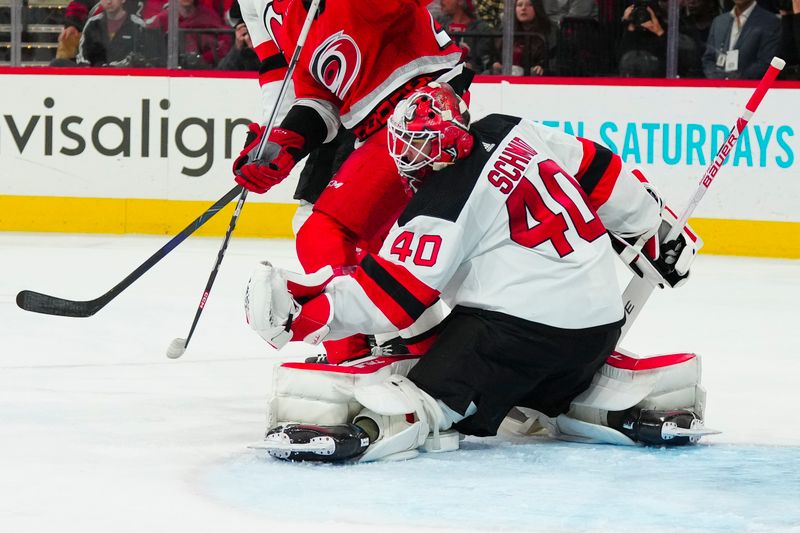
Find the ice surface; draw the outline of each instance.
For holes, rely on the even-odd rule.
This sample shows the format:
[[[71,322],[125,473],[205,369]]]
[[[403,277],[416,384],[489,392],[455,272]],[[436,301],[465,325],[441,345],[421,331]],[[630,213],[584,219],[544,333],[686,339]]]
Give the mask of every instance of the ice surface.
[[[186,336],[221,239],[190,239],[92,318],[75,319],[38,315],[18,310],[13,300],[19,290],[30,289],[67,298],[90,299],[107,291],[164,243],[168,238],[0,234],[0,531],[195,532],[476,530],[533,531],[800,531],[800,394],[796,385],[800,374],[800,261],[700,256],[688,286],[654,294],[623,346],[643,354],[691,350],[702,355],[708,399],[707,425],[725,432],[692,449],[650,450],[506,439],[469,439],[458,453],[426,456],[403,463],[346,466],[292,465],[265,458],[245,446],[263,437],[271,370],[277,355],[245,326],[241,299],[254,262],[265,258],[280,266],[297,267],[291,242],[233,239],[189,350],[178,360],[168,360],[164,353],[172,338]],[[309,353],[309,348],[293,347],[294,359]]]
[[[563,443],[546,440],[514,444],[500,438],[468,440],[457,453],[427,454],[402,464],[298,465],[265,460],[256,454],[243,455],[211,469],[203,484],[222,500],[286,520],[296,517],[323,522],[345,520],[376,524],[382,522],[412,526],[471,528],[488,530],[541,531],[744,531],[748,529],[774,531],[798,524],[797,497],[800,493],[800,455],[797,448],[715,444],[679,449],[646,449]]]

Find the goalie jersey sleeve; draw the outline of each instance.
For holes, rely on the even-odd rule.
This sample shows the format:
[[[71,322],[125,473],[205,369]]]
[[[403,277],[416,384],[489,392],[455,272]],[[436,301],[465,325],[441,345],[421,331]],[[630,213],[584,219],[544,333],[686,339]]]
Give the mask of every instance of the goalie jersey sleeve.
[[[352,276],[335,279],[327,289],[333,303],[332,331],[337,337],[356,332],[375,333],[406,328],[440,297],[451,307],[458,305],[500,312],[548,327],[575,330],[621,324],[624,316],[607,227],[626,232],[649,232],[659,224],[659,207],[638,180],[601,147],[530,121],[499,115],[491,115],[473,125],[475,147],[469,158],[435,174],[422,186],[391,231],[378,255],[367,256]]]

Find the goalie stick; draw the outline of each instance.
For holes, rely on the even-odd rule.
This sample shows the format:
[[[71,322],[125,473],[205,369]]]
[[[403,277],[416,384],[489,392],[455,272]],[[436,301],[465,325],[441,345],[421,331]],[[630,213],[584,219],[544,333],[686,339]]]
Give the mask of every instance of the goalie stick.
[[[196,312],[187,337],[173,339],[167,350],[167,358],[178,359],[185,351],[195,330],[208,298],[238,219],[249,191],[243,187],[225,235]],[[292,56],[274,106],[255,155],[248,160],[252,161],[261,158],[266,147],[268,135],[272,128],[286,93],[300,54],[321,0],[312,0]]]
[[[151,268],[234,199],[242,190],[242,186],[236,185],[198,217],[120,282],[107,292],[99,297],[92,300],[81,301],[61,298],[29,290],[20,291],[17,295],[16,302],[21,309],[32,312],[60,316],[83,318],[89,317],[95,314]]]
[[[772,84],[785,65],[785,61],[775,56],[771,62],[769,67],[745,106],[745,110],[737,120],[725,141],[711,161],[697,187],[693,196],[676,223],[663,241],[669,242],[677,238],[693,212],[717,175],[728,156],[732,151],[741,133],[749,122]],[[655,288],[649,280],[635,274],[623,293],[623,301],[626,319],[618,343],[622,340],[639,314]]]
[[[720,169],[735,145],[739,136],[752,117],[771,85],[785,65],[785,61],[775,56],[771,62],[770,66],[745,106],[745,111],[736,121],[724,143],[715,156],[706,170],[691,201],[667,236],[665,243],[677,237]],[[631,269],[635,273],[623,293],[622,298],[626,320],[621,329],[621,333],[616,345],[619,345],[640,313],[642,308],[656,287],[649,279]],[[536,421],[518,407],[513,407],[507,416],[517,424],[532,424]]]

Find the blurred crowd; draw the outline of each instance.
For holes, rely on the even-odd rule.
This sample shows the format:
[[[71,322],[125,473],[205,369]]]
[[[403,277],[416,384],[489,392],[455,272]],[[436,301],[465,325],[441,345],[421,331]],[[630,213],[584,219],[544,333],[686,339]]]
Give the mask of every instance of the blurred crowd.
[[[665,77],[667,65],[668,3],[664,0],[514,0],[513,43],[510,72],[512,76],[590,76]],[[782,77],[800,80],[800,0],[679,0],[677,74],[683,78],[757,79],[763,75],[772,56],[779,55],[789,64]],[[51,66],[100,66],[165,67],[169,16],[168,5],[160,0],[72,0],[63,12],[63,28],[58,37],[58,47]],[[191,69],[258,70],[260,64],[244,22],[231,9],[232,0],[172,0],[178,3],[179,67]],[[504,0],[433,0],[428,7],[435,19],[462,48],[464,61],[479,74],[496,75],[503,73],[502,38],[504,27]]]

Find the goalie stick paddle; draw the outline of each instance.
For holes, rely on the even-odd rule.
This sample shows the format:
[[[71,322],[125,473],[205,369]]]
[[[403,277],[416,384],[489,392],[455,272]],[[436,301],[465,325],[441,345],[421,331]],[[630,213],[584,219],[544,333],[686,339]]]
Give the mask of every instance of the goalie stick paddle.
[[[28,290],[20,291],[16,298],[16,303],[21,309],[32,312],[51,315],[82,318],[89,317],[95,314],[151,268],[234,199],[243,190],[241,186],[237,185],[229,191],[143,263],[110,290],[101,296],[92,300],[83,301],[69,300]]]
[[[680,233],[702,198],[721,169],[723,164],[733,149],[741,133],[749,122],[769,89],[785,65],[785,60],[774,56],[767,71],[759,83],[745,106],[745,111],[737,120],[725,141],[711,161],[698,185],[692,198],[676,223],[665,238],[665,243],[676,239]],[[652,293],[655,287],[650,281],[641,277],[634,275],[623,293],[623,301],[626,319],[618,343],[622,340],[639,314],[642,308]]]
[[[196,312],[188,334],[186,338],[176,338],[172,340],[167,350],[167,358],[178,359],[185,351],[195,330],[208,298],[226,251],[229,242],[247,196],[248,190],[243,188],[225,235]],[[294,70],[319,5],[320,0],[313,0],[308,8],[308,12],[299,36],[274,106],[255,155],[250,160],[261,158],[266,147],[268,135],[272,128],[287,91]]]

